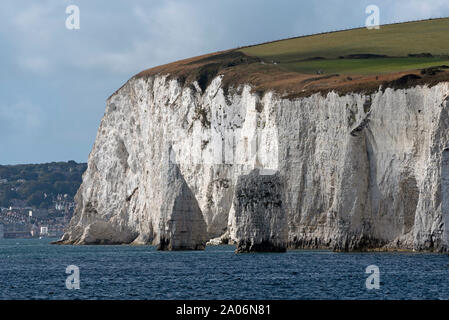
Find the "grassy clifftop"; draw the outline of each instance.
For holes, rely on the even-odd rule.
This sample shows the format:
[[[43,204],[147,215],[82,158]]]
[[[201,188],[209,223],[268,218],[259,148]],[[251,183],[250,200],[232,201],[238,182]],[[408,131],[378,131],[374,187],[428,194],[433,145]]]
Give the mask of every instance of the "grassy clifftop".
[[[241,50],[245,54],[258,57],[268,61],[274,61],[287,70],[307,73],[315,72],[320,69],[324,72],[340,72],[356,74],[370,74],[394,72],[423,68],[444,64],[449,64],[449,18],[386,25],[377,30],[370,30],[363,28],[301,37],[284,40],[248,47]]]
[[[288,97],[303,96],[318,92],[336,91],[340,93],[370,91],[383,87],[404,87],[422,84],[432,85],[449,79],[449,43],[448,38],[449,18],[436,19],[386,25],[374,30],[363,28],[320,34],[288,39],[200,56],[145,70],[136,76],[140,77],[155,74],[169,74],[187,85],[197,80],[203,90],[216,75],[224,75],[223,87],[236,86],[243,83],[250,83],[256,91],[274,90]]]

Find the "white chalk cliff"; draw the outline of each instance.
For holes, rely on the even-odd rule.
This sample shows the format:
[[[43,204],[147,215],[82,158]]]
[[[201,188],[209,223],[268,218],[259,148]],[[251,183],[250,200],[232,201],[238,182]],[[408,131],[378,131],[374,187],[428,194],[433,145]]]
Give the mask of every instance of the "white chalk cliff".
[[[164,249],[201,249],[209,239],[227,235],[236,243],[252,239],[252,230],[236,232],[247,219],[237,218],[243,212],[230,214],[238,180],[256,168],[276,173],[282,182],[282,217],[276,220],[271,209],[267,216],[265,230],[285,230],[288,248],[329,248],[337,250],[359,250],[380,248],[449,251],[449,83],[443,82],[431,87],[421,86],[405,89],[386,88],[369,95],[358,93],[342,95],[332,92],[324,96],[318,93],[307,97],[284,99],[275,92],[268,92],[261,96],[251,91],[250,84],[223,90],[221,76],[216,77],[204,92],[197,84],[185,86],[163,74],[145,77],[134,77],[109,98],[81,186],[76,196],[77,206],[75,214],[60,243],[77,244],[107,244],[116,243],[155,244]]]

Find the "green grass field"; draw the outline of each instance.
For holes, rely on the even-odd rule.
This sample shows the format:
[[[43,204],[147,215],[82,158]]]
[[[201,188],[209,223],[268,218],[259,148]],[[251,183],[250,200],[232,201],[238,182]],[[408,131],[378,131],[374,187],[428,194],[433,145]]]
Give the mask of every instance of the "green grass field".
[[[449,18],[438,19],[381,26],[378,30],[369,30],[364,28],[309,36],[278,41],[239,49],[245,54],[258,57],[269,63],[275,62],[284,70],[308,73],[316,73],[320,70],[324,73],[371,74],[378,74],[424,68],[444,64],[449,65]],[[384,58],[352,59],[338,59],[342,56],[346,57],[355,54],[365,54],[384,55],[389,56]],[[431,53],[434,57],[408,57],[409,54],[420,54],[422,53]],[[325,58],[320,60],[303,60],[317,57]]]
[[[347,74],[381,74],[411,70],[421,69],[441,65],[449,65],[449,59],[435,58],[415,58],[400,57],[396,58],[361,59],[343,59],[321,60],[286,63],[282,64],[281,68],[290,71],[294,71],[304,73],[316,73],[317,71],[321,71],[326,74],[333,73],[339,73],[343,72]]]

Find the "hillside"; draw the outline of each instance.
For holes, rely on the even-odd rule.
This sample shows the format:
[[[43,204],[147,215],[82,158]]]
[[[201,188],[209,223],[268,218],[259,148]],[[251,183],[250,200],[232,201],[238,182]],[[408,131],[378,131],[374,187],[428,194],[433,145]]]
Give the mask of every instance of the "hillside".
[[[46,208],[51,207],[58,194],[66,194],[72,199],[81,184],[83,174],[87,166],[84,162],[79,164],[73,161],[68,162],[57,162],[42,164],[34,164],[14,165],[0,166],[0,207],[19,206],[33,206],[39,208]]]
[[[316,92],[326,92],[332,90],[342,93],[351,92],[369,92],[375,90],[380,86],[406,87],[422,84],[432,85],[449,78],[449,43],[446,38],[449,27],[449,18],[443,18],[380,26],[380,30],[370,30],[363,28],[305,36],[225,51],[188,59],[146,70],[136,75],[139,77],[162,73],[170,74],[188,85],[196,80],[203,90],[216,75],[223,75],[225,88],[245,83],[253,84],[255,91],[263,92],[272,89],[289,97],[306,96]]]

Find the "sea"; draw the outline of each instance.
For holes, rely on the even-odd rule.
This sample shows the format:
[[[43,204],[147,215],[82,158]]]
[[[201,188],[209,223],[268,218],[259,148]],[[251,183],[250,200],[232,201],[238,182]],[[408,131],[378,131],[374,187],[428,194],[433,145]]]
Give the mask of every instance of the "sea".
[[[449,258],[447,254],[413,253],[338,253],[329,251],[293,250],[283,253],[235,254],[233,246],[211,246],[202,251],[160,252],[153,246],[132,246],[128,245],[106,246],[70,246],[49,244],[56,239],[1,239],[0,244],[0,299],[104,299],[137,300],[172,299],[244,299],[350,299],[449,299]]]

